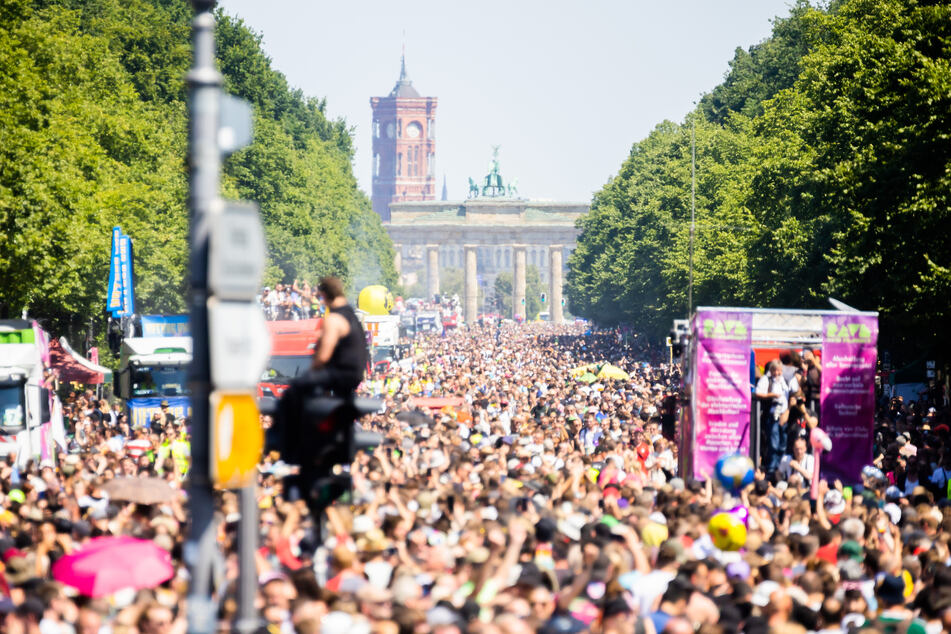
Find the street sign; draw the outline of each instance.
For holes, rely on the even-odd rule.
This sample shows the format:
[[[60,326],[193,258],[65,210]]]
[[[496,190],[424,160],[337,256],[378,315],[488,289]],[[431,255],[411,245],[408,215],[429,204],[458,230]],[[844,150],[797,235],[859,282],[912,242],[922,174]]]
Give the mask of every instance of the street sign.
[[[222,487],[232,489],[256,484],[257,465],[260,460],[264,445],[264,432],[260,422],[260,416],[253,393],[249,391],[223,391],[217,390],[210,395],[210,405],[212,417],[211,451],[211,475],[214,483]]]
[[[250,389],[255,387],[266,367],[271,347],[270,336],[260,307],[250,302],[238,302],[222,301],[212,297],[207,303],[208,313],[209,346],[211,359],[211,378],[214,386],[225,389]]]
[[[258,293],[265,262],[265,245],[263,228],[256,204],[244,201],[224,201],[224,211],[215,218],[210,237],[208,280],[212,292],[221,299],[240,300],[253,300]]]

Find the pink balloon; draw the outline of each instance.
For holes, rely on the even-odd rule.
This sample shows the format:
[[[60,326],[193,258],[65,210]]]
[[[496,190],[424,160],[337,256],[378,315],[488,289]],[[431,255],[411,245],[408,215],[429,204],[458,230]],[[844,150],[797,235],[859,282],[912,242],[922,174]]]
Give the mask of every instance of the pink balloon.
[[[817,427],[812,429],[810,437],[810,441],[814,451],[819,451],[821,450],[830,451],[832,447],[831,438],[821,429]]]
[[[748,526],[749,515],[749,511],[744,505],[738,505],[727,511],[732,515],[738,519],[746,526]]]

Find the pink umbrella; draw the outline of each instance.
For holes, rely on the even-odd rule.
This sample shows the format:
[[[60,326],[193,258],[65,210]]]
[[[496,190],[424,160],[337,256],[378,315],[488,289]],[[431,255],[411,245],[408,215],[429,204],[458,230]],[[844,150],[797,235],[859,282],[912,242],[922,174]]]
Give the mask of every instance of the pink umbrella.
[[[82,549],[59,559],[52,567],[52,575],[57,581],[77,589],[81,594],[92,597],[106,596],[125,588],[143,589],[155,587],[173,576],[174,570],[169,553],[150,541],[121,536],[117,537],[100,537],[92,539]]]

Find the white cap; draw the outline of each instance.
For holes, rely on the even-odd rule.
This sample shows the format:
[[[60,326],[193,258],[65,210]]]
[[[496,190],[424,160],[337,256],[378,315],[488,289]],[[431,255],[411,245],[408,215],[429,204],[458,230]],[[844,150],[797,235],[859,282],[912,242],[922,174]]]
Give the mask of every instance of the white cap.
[[[894,503],[888,503],[883,507],[883,511],[888,515],[890,519],[893,524],[898,525],[901,519],[902,514],[900,508]]]
[[[666,517],[660,512],[653,512],[648,516],[648,520],[657,524],[666,526],[667,522]]]

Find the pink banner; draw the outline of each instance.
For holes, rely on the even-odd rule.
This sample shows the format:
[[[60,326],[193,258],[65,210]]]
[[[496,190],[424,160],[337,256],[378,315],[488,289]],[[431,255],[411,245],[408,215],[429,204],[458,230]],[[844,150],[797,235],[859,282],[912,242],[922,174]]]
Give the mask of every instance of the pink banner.
[[[695,408],[693,462],[693,477],[706,480],[711,474],[718,459],[726,454],[749,452],[751,397],[749,373],[751,349],[752,314],[739,312],[699,311],[694,318],[693,333],[696,349],[694,357],[695,395]]]
[[[871,463],[874,439],[874,404],[877,351],[878,322],[876,316],[843,314],[823,316],[823,344],[821,390],[821,426],[831,439],[832,449],[822,462],[822,476],[831,481],[837,478],[848,484],[860,482],[862,467]]]

